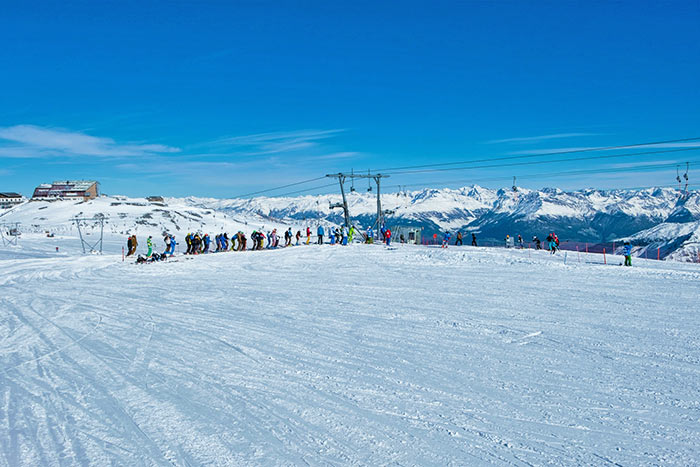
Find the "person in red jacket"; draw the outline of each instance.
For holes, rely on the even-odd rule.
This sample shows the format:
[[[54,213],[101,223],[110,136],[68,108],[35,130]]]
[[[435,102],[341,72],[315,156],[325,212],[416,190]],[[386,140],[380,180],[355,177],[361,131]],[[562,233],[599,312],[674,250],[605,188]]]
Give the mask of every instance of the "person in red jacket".
[[[391,233],[390,229],[387,229],[385,234],[386,236],[386,245],[389,246],[390,246],[391,238]]]

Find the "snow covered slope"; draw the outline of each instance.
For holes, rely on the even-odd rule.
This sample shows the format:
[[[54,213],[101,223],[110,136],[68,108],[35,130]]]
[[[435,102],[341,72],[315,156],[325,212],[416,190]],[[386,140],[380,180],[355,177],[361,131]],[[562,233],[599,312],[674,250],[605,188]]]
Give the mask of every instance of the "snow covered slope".
[[[406,247],[390,251],[378,246],[333,247],[326,245],[257,252],[216,254],[147,265],[123,264],[118,256],[54,257],[48,247],[44,258],[6,259],[0,258],[0,466],[51,465],[697,465],[700,460],[698,413],[700,314],[691,305],[700,293],[700,272],[695,265],[638,260],[632,268],[563,261],[563,257],[518,250]]]
[[[151,235],[159,239],[163,232],[169,232],[181,239],[189,232],[200,232],[214,234],[223,232],[250,231],[265,225],[269,228],[283,226],[280,221],[272,222],[255,214],[248,214],[244,217],[210,208],[195,206],[181,199],[167,198],[162,202],[151,202],[144,198],[129,198],[121,196],[103,196],[86,202],[79,200],[26,202],[9,212],[0,212],[0,222],[20,222],[22,233],[50,232],[56,234],[77,235],[77,229],[72,219],[76,217],[92,218],[101,214],[105,219],[104,228],[106,237],[118,238],[121,243],[127,234]],[[96,234],[99,223],[93,220],[85,230]]]

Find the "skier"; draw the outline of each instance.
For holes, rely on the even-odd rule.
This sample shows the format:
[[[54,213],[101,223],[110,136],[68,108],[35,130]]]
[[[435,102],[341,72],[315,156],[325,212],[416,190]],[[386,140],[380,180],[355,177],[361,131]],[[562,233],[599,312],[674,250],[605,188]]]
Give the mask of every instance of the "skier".
[[[300,244],[301,235],[301,231],[299,230],[298,230],[295,236],[296,240],[296,246],[299,246]]]
[[[627,266],[631,267],[632,265],[631,252],[632,254],[632,247],[629,241],[625,241],[624,244],[624,250],[623,248],[625,258],[624,265]]]
[[[472,233],[472,243],[471,241],[472,246],[476,247],[477,245],[477,241],[476,237],[474,233]]]
[[[547,237],[546,239],[548,243],[548,249],[552,254],[556,253],[557,245],[554,238],[554,234],[550,233]]]
[[[170,247],[169,256],[173,256],[174,255],[175,247],[177,243],[175,239],[174,235],[170,235]]]
[[[340,234],[342,239],[342,245],[346,245],[348,244],[348,240],[347,233],[344,226],[341,226],[340,230]]]
[[[132,255],[133,253],[133,241],[134,237],[133,236],[129,236],[127,242],[127,253],[126,255],[127,257]]]
[[[187,233],[185,240],[187,247],[186,253],[184,254],[191,254],[192,252],[192,237],[191,233]]]
[[[456,238],[455,245],[456,246],[462,246],[463,244],[463,239],[461,231],[458,231]]]
[[[204,235],[203,240],[204,248],[203,253],[209,253],[209,249],[211,241],[208,233]]]
[[[348,242],[351,243],[353,242],[353,238],[355,233],[355,229],[354,226],[350,226],[348,234]]]
[[[505,239],[505,247],[508,248],[509,248],[510,242],[510,237],[508,234]]]
[[[524,248],[522,235],[518,234],[518,238],[519,248],[522,249]]]
[[[163,254],[163,255],[167,255],[170,249],[170,242],[171,242],[169,234],[165,233],[164,236],[165,250]]]
[[[323,243],[324,230],[322,225],[319,225],[317,229],[318,244],[320,245],[324,244]]]
[[[390,229],[386,229],[385,232],[386,246],[388,247],[390,246],[391,238],[391,233]]]
[[[148,249],[147,256],[149,258],[151,257],[153,253],[153,249],[152,238],[150,235],[147,240],[147,245]]]
[[[338,228],[336,228],[334,232],[334,233],[336,240],[336,244],[341,244],[341,239],[340,232]]]
[[[372,227],[369,227],[367,230],[367,243],[372,244],[373,242],[373,231]]]
[[[331,246],[336,244],[335,238],[336,240],[336,237],[330,227],[329,228],[329,236]]]
[[[534,236],[533,239],[533,241],[536,245],[536,250],[540,250],[541,248],[541,240],[536,236]]]
[[[446,231],[443,237],[442,248],[447,248],[449,244],[450,238],[450,233],[447,231]]]
[[[306,240],[306,244],[309,245],[310,243],[311,230],[309,226],[307,226],[306,231],[306,235],[307,239]]]
[[[285,240],[285,245],[283,246],[287,247],[291,245],[291,240],[292,236],[291,229],[290,227],[287,231],[286,229],[284,236]]]

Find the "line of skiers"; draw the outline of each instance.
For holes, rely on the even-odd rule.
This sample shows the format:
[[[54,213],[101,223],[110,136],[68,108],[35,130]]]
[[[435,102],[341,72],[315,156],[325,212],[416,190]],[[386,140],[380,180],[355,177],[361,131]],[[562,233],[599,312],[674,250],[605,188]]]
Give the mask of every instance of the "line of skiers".
[[[186,254],[190,255],[205,254],[210,252],[241,251],[247,250],[248,238],[241,230],[234,234],[223,233],[215,235],[213,241],[208,233],[189,233],[185,236]],[[328,236],[323,226],[319,225],[316,232],[318,244],[323,244],[326,237],[330,244],[346,245],[353,242],[358,233],[357,227],[346,228],[342,226],[334,229],[328,228]],[[279,248],[281,239],[276,228],[266,234],[260,230],[254,230],[250,236],[252,250],[261,250],[265,248]],[[292,246],[293,241],[297,245],[303,243],[310,244],[312,234],[310,227],[306,227],[306,237],[304,242],[302,233],[299,229],[294,233],[291,227],[284,231],[284,247]],[[162,254],[157,254],[160,260],[174,255],[177,242],[174,235],[165,232],[163,239],[166,248]],[[127,256],[135,255],[138,244],[136,235],[130,235],[127,240]],[[380,230],[382,241],[388,245],[391,241],[391,231],[383,226]],[[148,251],[145,256],[146,260],[156,255],[153,250],[153,239],[151,235],[147,239]],[[370,226],[366,234],[360,233],[365,243],[373,243],[374,232]]]

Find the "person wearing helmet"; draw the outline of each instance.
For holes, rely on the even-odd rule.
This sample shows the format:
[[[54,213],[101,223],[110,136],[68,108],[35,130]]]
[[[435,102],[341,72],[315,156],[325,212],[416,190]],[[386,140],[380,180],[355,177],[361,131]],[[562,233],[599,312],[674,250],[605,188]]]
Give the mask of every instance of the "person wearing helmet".
[[[152,238],[150,235],[147,239],[147,245],[148,249],[147,256],[149,258],[151,257],[153,253],[153,249]]]

